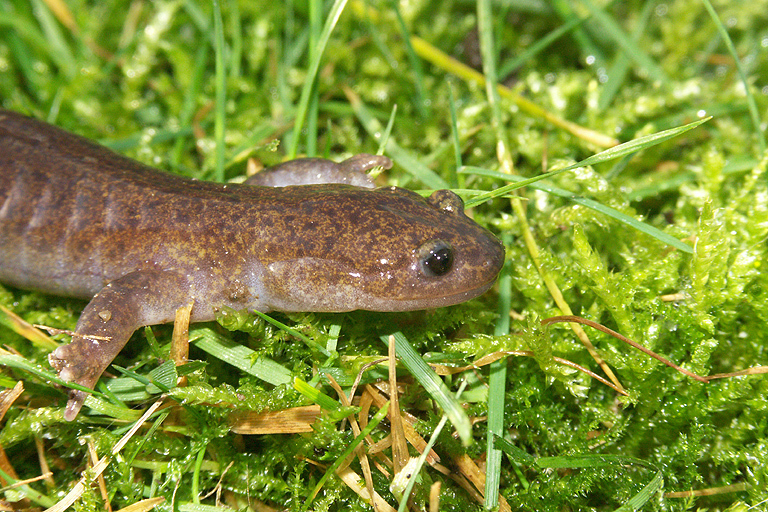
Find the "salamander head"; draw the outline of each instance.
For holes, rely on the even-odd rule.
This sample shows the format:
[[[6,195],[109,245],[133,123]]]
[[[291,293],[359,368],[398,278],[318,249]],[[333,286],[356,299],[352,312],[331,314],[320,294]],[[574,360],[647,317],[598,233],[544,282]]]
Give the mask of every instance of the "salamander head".
[[[435,191],[427,200],[413,192],[395,187],[367,190],[335,185],[319,185],[311,187],[287,187],[284,191],[303,189],[298,211],[308,212],[291,218],[286,243],[270,255],[263,252],[259,257],[264,266],[265,299],[272,309],[287,311],[345,311],[357,309],[377,311],[405,311],[442,307],[463,302],[482,294],[493,285],[504,261],[504,249],[498,238],[464,215],[462,199],[448,190]]]

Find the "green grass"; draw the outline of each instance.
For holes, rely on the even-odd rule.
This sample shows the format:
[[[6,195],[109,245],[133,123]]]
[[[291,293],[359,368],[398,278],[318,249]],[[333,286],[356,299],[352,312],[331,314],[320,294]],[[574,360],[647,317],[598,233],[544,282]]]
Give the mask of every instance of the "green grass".
[[[9,390],[21,379],[25,387],[3,418],[0,441],[17,476],[0,475],[7,482],[36,478],[43,472],[36,450],[40,449],[53,475],[5,491],[4,500],[48,508],[69,493],[94,454],[110,462],[102,472],[107,499],[115,510],[154,497],[156,510],[274,509],[311,510],[371,510],[343,475],[346,465],[361,478],[370,467],[369,484],[394,510],[404,488],[415,508],[429,509],[431,486],[439,484],[439,511],[478,510],[498,504],[513,510],[760,510],[768,508],[768,379],[761,374],[698,383],[602,332],[561,324],[541,327],[540,319],[572,313],[603,324],[702,376],[768,364],[766,359],[768,199],[764,129],[768,104],[767,1],[739,2],[678,1],[408,2],[400,4],[240,2],[73,2],[5,0],[0,5],[0,106],[32,115],[97,140],[143,162],[184,175],[222,181],[244,175],[248,158],[270,166],[290,155],[311,154],[339,159],[382,148],[397,164],[377,180],[419,191],[451,187],[464,196],[476,221],[497,233],[507,247],[507,261],[496,288],[479,299],[454,307],[418,313],[274,314],[275,323],[246,312],[224,311],[218,323],[191,327],[191,362],[176,368],[167,362],[172,326],[139,330],[73,424],[62,421],[63,396],[46,361],[52,340],[25,330],[0,311],[0,344],[17,354],[0,354],[0,385]],[[0,304],[30,323],[72,330],[84,303],[0,286]],[[401,413],[440,459],[424,456],[417,481],[390,492],[392,447],[364,456],[370,440],[402,443],[403,429],[382,415]],[[320,412],[310,432],[292,433],[243,434],[242,415],[312,405]],[[391,333],[402,359],[398,367],[399,404],[387,403],[387,344]],[[75,506],[82,511],[104,510],[104,496],[89,480]],[[561,357],[620,383],[626,395],[557,362]],[[121,447],[118,443],[148,407],[159,400],[163,405]],[[334,391],[333,380],[345,391],[378,388],[348,406]]]

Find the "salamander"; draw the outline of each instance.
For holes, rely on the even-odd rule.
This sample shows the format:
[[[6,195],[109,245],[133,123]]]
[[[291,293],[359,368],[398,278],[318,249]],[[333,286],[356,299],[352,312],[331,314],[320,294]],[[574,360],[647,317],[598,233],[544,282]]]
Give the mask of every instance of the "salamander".
[[[91,389],[137,328],[173,321],[178,308],[192,303],[191,322],[211,321],[220,307],[284,312],[403,311],[436,308],[456,304],[481,295],[493,285],[504,261],[504,249],[498,238],[466,216],[461,198],[449,190],[438,190],[427,198],[398,187],[373,188],[364,172],[377,165],[390,166],[392,162],[384,156],[359,155],[341,163],[320,159],[293,160],[243,184],[205,182],[163,172],[120,155],[85,138],[15,112],[0,110],[0,282],[16,287],[90,300],[78,320],[71,343],[56,348],[48,358],[62,379]],[[88,393],[71,389],[64,416],[71,421],[78,413]]]

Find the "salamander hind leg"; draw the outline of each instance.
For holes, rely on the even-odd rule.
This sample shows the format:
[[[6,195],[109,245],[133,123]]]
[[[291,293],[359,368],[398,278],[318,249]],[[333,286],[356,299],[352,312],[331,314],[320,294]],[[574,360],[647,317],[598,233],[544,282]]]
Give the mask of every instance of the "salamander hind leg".
[[[255,185],[273,187],[282,187],[294,185],[329,184],[344,184],[366,188],[374,188],[375,184],[366,172],[378,166],[388,169],[392,167],[392,161],[386,157],[381,155],[359,154],[338,163],[331,160],[319,158],[302,158],[291,160],[264,170],[248,178],[244,183],[250,185]]]
[[[172,321],[178,307],[188,302],[190,295],[189,279],[175,272],[150,270],[133,272],[109,283],[91,300],[80,317],[71,343],[57,348],[49,356],[49,362],[63,380],[93,389],[100,376],[125,345],[132,334],[139,327]],[[69,397],[64,418],[70,421],[76,417],[89,393],[72,389],[69,393]]]

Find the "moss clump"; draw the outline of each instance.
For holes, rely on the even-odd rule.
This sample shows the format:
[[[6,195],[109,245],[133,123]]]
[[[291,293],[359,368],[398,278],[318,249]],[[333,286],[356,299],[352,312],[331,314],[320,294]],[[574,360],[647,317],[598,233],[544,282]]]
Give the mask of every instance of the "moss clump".
[[[399,329],[453,392],[465,383],[460,407],[472,421],[473,446],[466,446],[446,427],[434,444],[440,463],[424,469],[411,503],[426,509],[431,485],[440,484],[440,510],[480,510],[483,486],[472,474],[497,481],[503,507],[537,510],[612,510],[637,498],[648,510],[727,509],[763,506],[768,479],[768,380],[761,374],[700,383],[598,331],[586,331],[597,351],[627,391],[627,396],[557,362],[558,357],[603,374],[575,334],[563,325],[541,327],[539,319],[561,314],[547,276],[575,314],[602,323],[702,376],[766,364],[768,193],[763,118],[768,103],[761,77],[768,76],[765,23],[766,1],[714,3],[748,76],[744,85],[710,15],[698,0],[658,4],[636,0],[588,10],[589,3],[496,4],[491,21],[501,82],[514,94],[502,95],[496,130],[484,87],[409,38],[414,35],[462,63],[481,69],[476,5],[422,0],[394,7],[350,2],[335,28],[322,59],[298,142],[291,132],[323,18],[312,25],[314,6],[231,1],[222,4],[224,83],[216,81],[214,6],[210,2],[95,2],[52,12],[47,5],[9,0],[0,23],[0,96],[3,108],[30,113],[157,167],[198,178],[243,176],[249,157],[268,166],[281,161],[297,142],[300,152],[339,159],[360,152],[375,153],[394,104],[397,108],[386,152],[398,164],[378,181],[419,190],[444,181],[466,196],[500,187],[502,182],[478,173],[456,173],[457,164],[498,170],[499,134],[503,134],[516,175],[528,177],[584,159],[603,148],[599,138],[561,126],[555,117],[625,142],[712,114],[715,118],[695,130],[625,158],[552,176],[547,183],[614,209],[691,245],[690,254],[566,197],[531,188],[520,190],[524,208],[516,213],[505,196],[475,207],[470,214],[505,240],[508,266],[500,286],[476,301],[438,311],[400,314],[274,315],[310,342],[245,313],[226,311],[204,348],[193,341],[191,366],[176,369],[187,381],[164,396],[166,406],[129,440],[103,473],[106,496],[90,485],[75,506],[85,512],[162,496],[158,510],[188,510],[200,504],[259,510],[262,505],[300,511],[324,474],[356,437],[342,414],[352,411],[363,424],[387,399],[386,347],[380,337]],[[19,354],[7,357],[0,380],[7,389],[23,378],[26,389],[4,416],[0,443],[20,481],[41,474],[37,445],[53,471],[51,486],[36,481],[4,495],[9,502],[28,497],[33,506],[48,507],[63,497],[90,459],[89,445],[99,457],[108,455],[138,416],[135,410],[163,394],[150,384],[169,355],[171,328],[153,327],[150,345],[140,331],[115,363],[130,372],[111,382],[73,424],[62,421],[63,393],[30,370],[46,370],[49,347],[38,346],[0,325],[0,342]],[[31,323],[72,330],[84,303],[0,287],[0,304]],[[321,403],[324,411],[306,432],[285,434],[282,419],[271,434],[235,434],[229,429],[239,414],[295,409]],[[400,366],[402,419],[427,439],[444,414],[430,394]],[[312,503],[311,510],[371,510],[354,482],[362,481],[366,465],[357,454],[348,464],[356,478],[329,477]],[[393,507],[391,440],[398,430],[388,419],[372,431],[371,487]],[[508,356],[500,409],[489,412],[488,358],[503,351],[530,351],[533,357]],[[502,415],[503,455],[498,466],[487,459],[487,415]],[[340,405],[331,379],[349,391],[362,371],[352,409]],[[225,138],[216,140],[215,109],[226,113]],[[313,395],[293,388],[296,377],[320,391]],[[225,167],[217,168],[217,141],[226,147]],[[544,109],[537,115],[515,93]],[[217,104],[217,90],[224,87],[226,101]],[[527,232],[539,247],[534,258]]]

